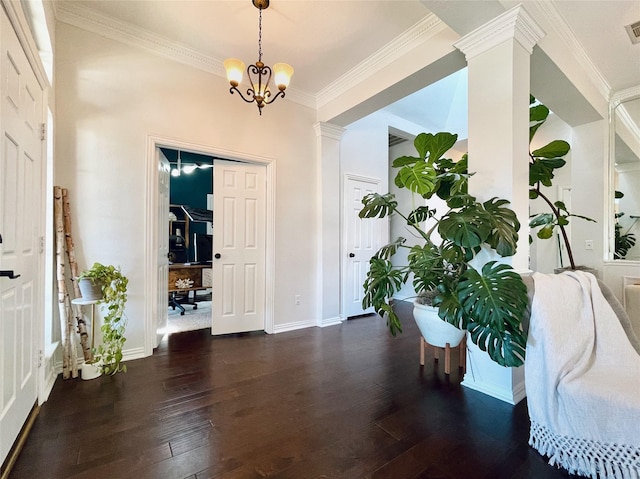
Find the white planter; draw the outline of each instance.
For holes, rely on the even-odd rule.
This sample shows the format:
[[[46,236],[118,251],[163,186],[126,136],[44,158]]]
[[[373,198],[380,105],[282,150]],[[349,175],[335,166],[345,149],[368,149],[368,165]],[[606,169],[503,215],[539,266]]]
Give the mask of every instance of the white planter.
[[[100,300],[103,298],[102,289],[102,283],[94,284],[90,279],[86,278],[81,278],[77,280],[81,295],[82,299],[89,301],[94,300]]]
[[[414,318],[422,335],[426,342],[433,346],[444,348],[447,343],[453,348],[459,345],[465,335],[465,331],[461,330],[449,323],[439,318],[437,308],[430,306],[414,303],[414,307],[413,312]]]
[[[81,371],[81,378],[84,380],[89,380],[94,379],[102,375],[101,370],[99,364],[89,363],[84,362],[82,366]]]

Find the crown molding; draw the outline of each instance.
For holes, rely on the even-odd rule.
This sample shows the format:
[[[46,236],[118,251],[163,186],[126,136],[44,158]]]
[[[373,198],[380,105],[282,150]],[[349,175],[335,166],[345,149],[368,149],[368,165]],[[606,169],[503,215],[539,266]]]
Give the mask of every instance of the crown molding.
[[[622,90],[621,90],[611,94],[611,100],[614,104],[618,104],[623,101],[636,98],[636,97],[640,97],[640,85],[638,85]]]
[[[584,48],[575,35],[573,31],[556,6],[554,0],[535,0],[535,4],[546,20],[561,38],[562,42],[567,45],[567,49],[580,65],[584,69],[585,73],[594,84],[596,88],[606,100],[611,97],[611,87],[587,54]]]
[[[546,34],[521,4],[519,4],[466,35],[454,44],[465,56],[468,60],[488,50],[509,39],[514,39],[531,54],[535,45]]]
[[[342,136],[346,130],[345,128],[329,123],[325,122],[319,122],[314,124],[314,128],[317,137],[323,137],[332,139],[337,140],[341,140]]]
[[[390,64],[438,33],[447,28],[446,24],[433,14],[429,14],[422,19],[409,29],[384,46],[369,57],[355,66],[319,92],[316,97],[318,107],[323,106],[335,99],[348,90],[365,81]]]
[[[222,62],[179,43],[171,41],[163,37],[140,28],[132,24],[109,17],[87,7],[70,2],[60,2],[56,9],[56,17],[60,21],[122,43],[141,48],[210,73],[224,76],[224,68]]]
[[[143,29],[137,26],[100,13],[88,7],[69,2],[54,2],[54,11],[57,20],[79,28],[127,45],[144,49],[151,53],[159,55],[166,58],[221,77],[226,78],[223,62],[184,45]],[[315,96],[294,88],[288,88],[285,95],[289,100],[311,108],[316,108],[316,101]]]

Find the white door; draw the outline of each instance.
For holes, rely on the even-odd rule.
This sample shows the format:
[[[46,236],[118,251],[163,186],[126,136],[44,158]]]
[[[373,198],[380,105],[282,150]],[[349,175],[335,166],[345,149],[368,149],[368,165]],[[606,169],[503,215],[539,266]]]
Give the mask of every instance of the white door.
[[[237,162],[215,160],[214,165],[214,185],[213,260],[212,334],[224,334],[265,329],[265,296],[266,220],[266,171],[264,166]]]
[[[3,9],[1,29],[0,98],[2,148],[0,156],[0,269],[5,276],[0,277],[0,464],[4,461],[37,398],[37,354],[41,333],[37,319],[41,317],[39,305],[43,304],[43,292],[39,285],[43,284],[39,239],[43,231],[44,212],[41,206],[43,159],[42,143],[40,129],[44,121],[43,106],[44,94],[10,23]],[[11,271],[20,276],[12,279],[6,275]]]
[[[157,228],[157,295],[156,300],[157,302],[155,314],[156,322],[156,337],[155,346],[157,347],[161,340],[167,327],[168,319],[168,270],[169,234],[168,230],[169,220],[170,165],[168,160],[159,148],[156,149],[158,173]]]
[[[343,224],[344,238],[343,242],[344,272],[343,290],[344,308],[343,316],[350,317],[365,314],[373,311],[373,308],[365,310],[361,307],[364,293],[363,285],[369,268],[369,260],[382,245],[382,228],[384,219],[361,219],[358,215],[363,206],[362,198],[371,192],[379,192],[381,180],[346,174],[344,182],[344,192],[343,197],[344,207]]]

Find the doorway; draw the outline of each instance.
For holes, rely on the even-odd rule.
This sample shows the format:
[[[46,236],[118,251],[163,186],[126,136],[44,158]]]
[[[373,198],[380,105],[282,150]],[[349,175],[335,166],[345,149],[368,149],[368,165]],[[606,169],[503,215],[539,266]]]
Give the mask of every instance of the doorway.
[[[147,152],[147,199],[145,233],[146,240],[150,253],[145,256],[145,291],[149,300],[145,302],[145,354],[150,355],[163,337],[159,333],[167,323],[167,312],[168,284],[162,271],[163,267],[169,261],[163,259],[163,254],[168,253],[168,240],[165,244],[162,236],[166,237],[166,224],[162,212],[166,211],[168,216],[169,202],[168,195],[163,195],[161,190],[163,167],[160,158],[161,148],[191,152],[216,158],[224,158],[231,161],[252,166],[261,170],[264,175],[264,246],[265,256],[263,276],[264,280],[264,295],[263,330],[268,333],[273,333],[274,327],[274,255],[275,177],[275,163],[274,159],[219,148],[206,145],[189,143],[165,138],[149,137]]]

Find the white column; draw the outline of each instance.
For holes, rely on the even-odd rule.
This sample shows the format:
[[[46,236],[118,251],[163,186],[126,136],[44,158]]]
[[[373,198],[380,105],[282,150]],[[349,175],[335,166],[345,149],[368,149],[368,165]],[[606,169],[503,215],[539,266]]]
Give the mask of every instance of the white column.
[[[528,218],[529,214],[528,183],[528,150],[530,75],[530,56],[534,46],[544,33],[522,6],[518,5],[486,24],[465,36],[454,45],[465,54],[468,65],[468,81],[469,171],[476,173],[470,180],[470,191],[480,202],[496,196],[509,200],[521,223],[517,254],[505,260],[520,272],[528,272]],[[488,355],[469,342],[471,346],[463,385],[513,404],[518,402],[525,397],[523,368],[504,368],[491,361]],[[496,256],[485,260],[500,259]]]
[[[318,203],[319,232],[318,257],[318,297],[317,320],[318,326],[325,326],[341,322],[340,309],[341,299],[340,238],[340,141],[345,129],[328,123],[321,122],[314,125],[317,137],[318,179],[319,183],[317,191],[320,196]]]

